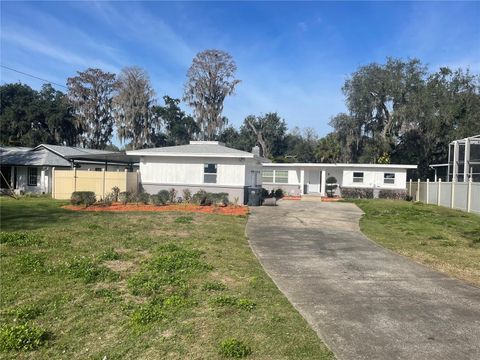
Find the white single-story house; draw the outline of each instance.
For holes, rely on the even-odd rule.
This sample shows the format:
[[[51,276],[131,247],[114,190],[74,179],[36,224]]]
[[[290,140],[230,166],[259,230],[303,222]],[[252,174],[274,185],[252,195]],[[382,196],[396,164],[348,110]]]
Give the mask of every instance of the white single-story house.
[[[76,168],[81,170],[100,171],[104,170],[115,171],[132,170],[136,168],[135,162],[139,160],[123,154],[125,153],[65,146],[42,144],[34,148],[20,147],[0,147],[0,190],[4,190],[11,189],[18,193],[29,193],[44,194],[51,193],[52,189],[52,168],[67,170],[65,169]]]
[[[260,157],[256,149],[252,153],[227,147],[223,143],[216,141],[190,141],[189,145],[184,145],[127,151],[127,155],[139,157],[140,182],[143,190],[152,195],[162,190],[176,189],[180,197],[184,189],[189,189],[192,194],[200,190],[215,193],[225,192],[229,194],[229,198],[233,203],[237,198],[239,205],[247,201],[245,194],[248,187],[261,186],[262,181],[261,177],[262,163],[270,161]]]
[[[376,189],[405,190],[407,185],[407,169],[416,169],[417,165],[383,164],[359,164],[337,163],[272,163],[263,165],[262,182],[262,186],[268,190],[282,188],[286,194],[293,195],[316,194],[326,196],[326,182],[328,178],[333,177],[335,182],[338,186],[336,195],[341,195],[341,188],[365,188]]]

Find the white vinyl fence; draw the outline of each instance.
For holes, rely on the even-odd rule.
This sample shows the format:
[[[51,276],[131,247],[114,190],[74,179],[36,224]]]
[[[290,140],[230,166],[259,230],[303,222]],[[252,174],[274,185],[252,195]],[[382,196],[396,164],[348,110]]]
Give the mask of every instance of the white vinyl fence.
[[[427,180],[427,182],[413,182],[410,180],[408,187],[408,194],[412,197],[414,201],[419,201],[428,204],[434,204],[464,211],[476,213],[480,214],[480,183],[470,181],[468,182],[443,182],[440,180],[437,182],[431,182]]]

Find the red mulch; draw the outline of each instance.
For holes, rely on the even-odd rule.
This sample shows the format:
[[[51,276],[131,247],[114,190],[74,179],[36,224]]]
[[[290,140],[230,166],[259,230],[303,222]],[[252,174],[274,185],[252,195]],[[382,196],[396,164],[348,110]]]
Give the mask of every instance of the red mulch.
[[[301,196],[284,196],[283,198],[282,196],[282,200],[301,200]]]
[[[202,206],[191,204],[172,204],[159,206],[148,204],[149,205],[139,204],[128,204],[114,203],[110,206],[98,205],[92,205],[88,207],[73,205],[67,205],[62,207],[66,209],[77,211],[87,211],[128,212],[135,211],[158,212],[172,212],[176,211],[183,212],[187,212],[206,213],[228,215],[239,216],[248,214],[248,207],[244,206],[237,206],[233,205],[221,207],[222,206]]]

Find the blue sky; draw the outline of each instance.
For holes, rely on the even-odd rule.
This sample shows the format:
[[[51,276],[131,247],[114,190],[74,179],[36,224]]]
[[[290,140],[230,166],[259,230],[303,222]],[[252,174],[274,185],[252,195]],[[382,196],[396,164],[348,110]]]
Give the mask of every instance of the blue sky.
[[[159,100],[165,94],[181,98],[187,70],[195,53],[208,48],[222,49],[232,54],[238,66],[238,78],[242,80],[235,95],[226,100],[224,111],[231,124],[238,126],[247,115],[276,111],[286,119],[289,127],[313,127],[320,136],[332,131],[328,124],[330,117],[346,109],[341,88],[345,80],[357,67],[372,62],[383,62],[387,56],[406,58],[418,57],[435,71],[439,66],[468,67],[475,73],[480,73],[480,3],[476,2],[361,2],[294,2],[193,3],[135,2],[1,2],[1,64],[62,84],[77,71],[93,66],[117,73],[123,66],[136,65],[147,69]],[[1,83],[21,81],[39,89],[41,82],[1,68]]]

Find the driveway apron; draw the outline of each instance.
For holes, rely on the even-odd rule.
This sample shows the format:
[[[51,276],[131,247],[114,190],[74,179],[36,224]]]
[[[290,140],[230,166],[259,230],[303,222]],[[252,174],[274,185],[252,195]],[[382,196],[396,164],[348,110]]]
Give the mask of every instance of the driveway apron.
[[[338,359],[423,359],[480,359],[480,289],[432,270],[383,248],[370,240],[360,232],[358,222],[363,212],[352,203],[328,203],[284,200],[276,207],[264,207],[252,208],[247,227],[247,233],[252,248],[265,269],[280,289],[336,355]]]

